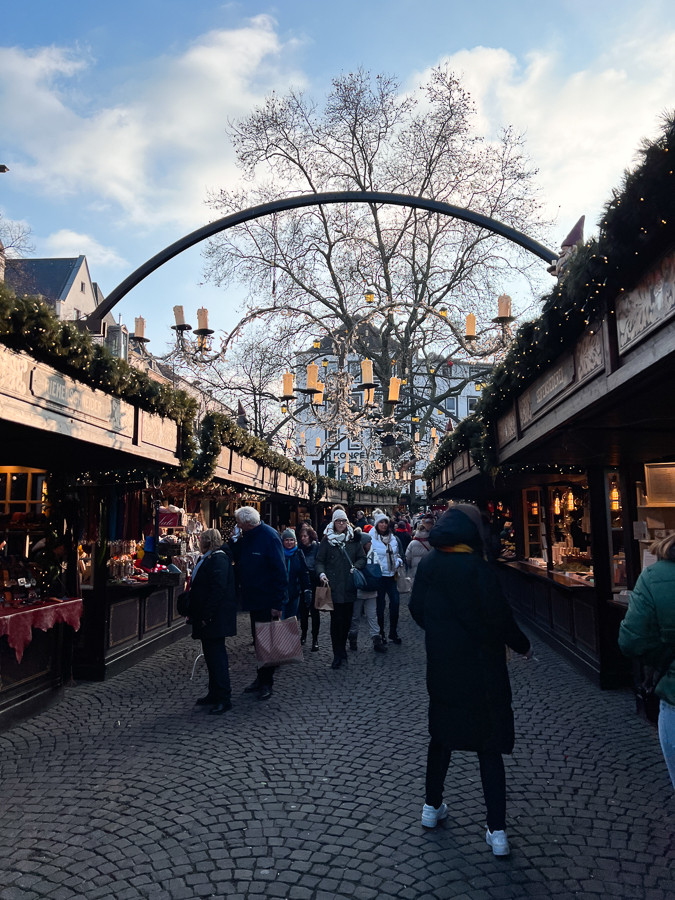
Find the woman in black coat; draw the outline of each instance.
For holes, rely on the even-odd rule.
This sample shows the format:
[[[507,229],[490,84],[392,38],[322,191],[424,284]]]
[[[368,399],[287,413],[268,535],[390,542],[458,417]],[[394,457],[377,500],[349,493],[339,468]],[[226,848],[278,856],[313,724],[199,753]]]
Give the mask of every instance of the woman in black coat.
[[[359,536],[355,537],[344,510],[338,509],[333,513],[332,521],[327,527],[319,547],[315,564],[315,572],[320,584],[330,586],[334,609],[330,612],[331,622],[331,639],[334,656],[331,667],[337,670],[347,659],[346,645],[352,619],[356,590],[353,580],[352,572],[354,568],[361,569],[365,566],[366,558]]]
[[[479,509],[469,504],[458,504],[449,509],[430,532],[429,541],[433,548],[419,563],[409,606],[413,618],[425,631],[427,658],[427,687],[429,695],[429,730],[431,738],[428,751],[426,782],[426,800],[422,815],[422,825],[432,827],[449,814],[442,800],[443,785],[453,749],[478,753],[481,777],[487,810],[487,842],[498,856],[509,855],[505,826],[506,804],[505,778],[502,754],[513,752],[514,730],[510,684],[506,665],[505,644],[530,659],[531,653],[529,641],[516,624],[493,569],[483,558],[482,524]]]
[[[229,555],[221,549],[223,542],[219,530],[209,529],[200,534],[200,548],[202,555],[192,574],[188,599],[193,638],[200,639],[209,677],[209,686],[207,695],[197,700],[197,705],[211,705],[210,714],[220,714],[231,709],[231,690],[228,659],[224,637],[236,635],[236,616],[237,610],[234,586],[234,571]]]

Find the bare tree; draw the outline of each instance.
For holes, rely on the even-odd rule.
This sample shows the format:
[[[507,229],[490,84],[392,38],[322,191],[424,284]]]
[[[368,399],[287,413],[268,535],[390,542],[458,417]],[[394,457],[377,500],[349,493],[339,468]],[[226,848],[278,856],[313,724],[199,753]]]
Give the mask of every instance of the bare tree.
[[[396,415],[426,414],[458,389],[434,378],[440,360],[456,354],[490,363],[500,344],[491,320],[504,283],[518,275],[531,278],[535,264],[523,251],[490,232],[469,223],[425,211],[369,203],[310,207],[253,221],[214,237],[205,251],[207,277],[220,285],[237,279],[249,287],[244,319],[227,340],[242,332],[251,321],[262,320],[271,335],[283,320],[299,346],[314,338],[329,337],[340,360],[350,352],[373,359],[376,380],[386,386],[392,373],[408,380],[409,396]],[[290,194],[336,190],[388,191],[444,201],[490,216],[534,237],[541,237],[544,225],[534,183],[535,174],[525,154],[522,138],[507,127],[495,142],[484,141],[472,130],[474,109],[457,76],[440,66],[416,90],[404,94],[395,78],[360,71],[335,78],[323,106],[294,90],[282,97],[273,94],[247,117],[231,126],[231,135],[248,188],[221,192],[209,199],[219,216]],[[465,316],[470,312],[476,316],[478,340],[465,340]],[[366,287],[374,298],[366,302]]]
[[[5,218],[0,212],[0,249],[4,249],[5,255],[9,258],[19,257],[34,252],[34,246],[31,241],[31,230],[29,226],[24,223]]]

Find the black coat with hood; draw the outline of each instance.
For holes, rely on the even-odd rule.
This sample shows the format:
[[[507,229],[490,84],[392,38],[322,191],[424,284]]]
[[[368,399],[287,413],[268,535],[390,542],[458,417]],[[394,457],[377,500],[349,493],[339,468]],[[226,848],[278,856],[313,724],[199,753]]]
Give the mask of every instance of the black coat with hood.
[[[514,730],[510,685],[505,656],[505,644],[521,655],[529,651],[529,641],[516,624],[492,566],[484,560],[479,511],[474,506],[458,505],[445,513],[431,531],[428,539],[433,548],[419,563],[409,606],[413,618],[425,631],[427,658],[427,687],[430,698],[429,729],[431,736],[450,750],[513,752]]]

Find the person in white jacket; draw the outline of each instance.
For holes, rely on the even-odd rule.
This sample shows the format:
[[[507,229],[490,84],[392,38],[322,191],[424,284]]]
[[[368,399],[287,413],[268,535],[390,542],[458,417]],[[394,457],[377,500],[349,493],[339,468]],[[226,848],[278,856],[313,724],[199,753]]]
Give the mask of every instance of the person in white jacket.
[[[400,645],[402,641],[398,634],[398,627],[400,600],[396,582],[396,572],[403,564],[397,539],[391,531],[389,517],[383,513],[375,517],[373,530],[369,533],[373,536],[372,547],[376,554],[382,570],[382,578],[377,599],[377,615],[382,642],[386,644],[384,624],[385,616],[386,598],[389,597],[389,627],[388,638],[395,644]]]
[[[434,520],[431,516],[420,520],[412,540],[406,549],[405,556],[409,576],[414,580],[418,565],[422,558],[431,550],[431,546],[428,540],[430,531],[434,524]]]

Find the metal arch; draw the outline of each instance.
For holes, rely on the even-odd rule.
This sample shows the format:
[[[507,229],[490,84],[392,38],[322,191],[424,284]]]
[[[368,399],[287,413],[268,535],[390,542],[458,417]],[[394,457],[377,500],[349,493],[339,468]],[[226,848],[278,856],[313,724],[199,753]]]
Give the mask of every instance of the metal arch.
[[[548,263],[552,263],[558,255],[544,246],[509,226],[482,214],[446,203],[414,196],[375,191],[337,191],[298,195],[255,206],[224,217],[194,231],[165,248],[135,270],[116,287],[87,319],[99,321],[134,287],[159,267],[183,251],[212,236],[236,225],[282,211],[310,206],[340,203],[371,203],[412,207],[458,218],[494,232],[521,246]]]

